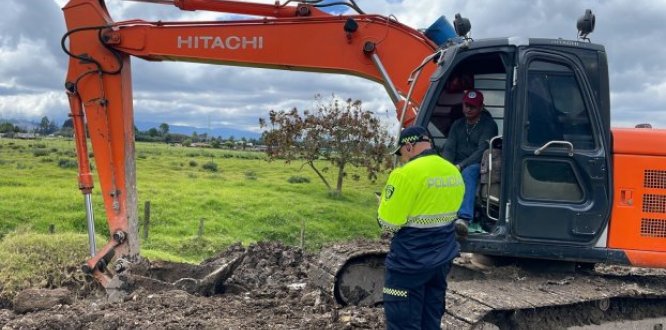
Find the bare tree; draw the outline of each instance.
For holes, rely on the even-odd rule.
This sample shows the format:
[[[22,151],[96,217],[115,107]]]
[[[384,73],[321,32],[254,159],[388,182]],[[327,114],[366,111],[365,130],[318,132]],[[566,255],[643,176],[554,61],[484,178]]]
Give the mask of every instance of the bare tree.
[[[287,111],[270,110],[269,119],[271,127],[263,136],[268,147],[267,152],[270,160],[277,158],[283,159],[288,163],[294,161],[301,160],[313,170],[333,195],[340,195],[342,191],[343,181],[346,176],[345,168],[349,165],[365,168],[369,179],[375,181],[384,164],[388,164],[388,145],[393,142],[379,120],[372,112],[363,110],[361,101],[349,99],[344,101],[334,97],[327,101],[323,100],[318,94],[315,98],[315,111],[304,111],[302,116],[296,108]],[[326,168],[318,168],[317,160],[327,160],[338,170],[335,175],[336,183],[333,188],[324,174]],[[268,123],[260,117],[261,128],[267,127]]]

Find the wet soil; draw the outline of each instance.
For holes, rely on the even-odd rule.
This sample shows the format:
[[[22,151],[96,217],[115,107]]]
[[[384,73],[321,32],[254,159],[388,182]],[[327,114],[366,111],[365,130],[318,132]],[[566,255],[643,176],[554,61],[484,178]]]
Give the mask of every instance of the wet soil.
[[[21,314],[7,301],[0,309],[0,329],[182,329],[187,328],[210,329],[384,329],[383,312],[381,307],[338,306],[322,290],[308,286],[308,268],[314,263],[316,256],[305,254],[301,250],[276,243],[260,243],[246,247],[235,245],[202,263],[201,267],[225,263],[243,253],[243,258],[223,284],[205,294],[192,294],[179,289],[139,287],[120,302],[109,302],[104,292],[98,288],[81,290],[71,288],[71,301],[54,305],[50,308]],[[522,312],[491,313],[480,319],[492,328],[561,328],[569,326],[602,323],[603,315],[610,313],[614,318],[625,319],[628,312],[639,318],[649,315],[666,316],[666,309],[648,310],[641,306],[635,306],[636,300],[616,300],[604,312],[595,305],[583,304],[576,308],[591,316],[578,320],[576,315],[566,316],[569,310],[540,313]],[[504,265],[489,269],[470,266],[468,255],[456,261],[467,270],[455,274],[457,283],[450,285],[451,291],[463,292],[466,284],[473,284],[476,279],[488,283],[502,280],[508,293],[513,283],[526,283],[529,274],[513,265]],[[627,285],[639,285],[661,282],[666,278],[666,270],[642,270],[614,266],[598,267],[596,271],[604,276],[617,276],[627,279]],[[567,276],[555,275],[542,278],[537,276],[541,288],[556,291],[560,288],[565,291],[576,291]],[[172,280],[192,274],[192,270],[156,264],[151,275],[166,280]],[[451,328],[470,327],[469,323],[448,314],[443,325]],[[605,291],[604,280],[593,282],[595,290]],[[453,311],[452,301],[447,295],[447,307]]]
[[[49,309],[21,314],[5,303],[4,308],[0,308],[0,329],[182,329],[186,328],[217,329],[348,329],[354,328],[377,329],[383,328],[383,310],[379,308],[354,307],[342,308],[338,306],[318,289],[307,286],[307,268],[315,256],[305,254],[299,249],[274,243],[261,243],[245,247],[236,244],[212,259],[204,261],[202,265],[217,263],[221,264],[243,252],[244,258],[218,292],[210,296],[198,295],[175,289],[167,290],[151,288],[139,288],[126,297],[123,302],[110,303],[101,289],[86,291],[72,291],[73,300],[72,304],[57,304]],[[155,277],[170,279],[192,274],[190,270],[159,263],[152,271]],[[170,269],[171,273],[167,274],[164,269]]]

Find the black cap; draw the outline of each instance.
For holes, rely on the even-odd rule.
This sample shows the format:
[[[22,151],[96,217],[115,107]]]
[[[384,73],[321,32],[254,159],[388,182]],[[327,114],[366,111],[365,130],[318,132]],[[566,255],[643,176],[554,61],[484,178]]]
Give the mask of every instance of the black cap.
[[[420,126],[412,126],[402,130],[396,148],[390,153],[393,154],[400,155],[400,148],[404,145],[408,143],[413,143],[425,141],[431,141],[428,131],[424,128]]]

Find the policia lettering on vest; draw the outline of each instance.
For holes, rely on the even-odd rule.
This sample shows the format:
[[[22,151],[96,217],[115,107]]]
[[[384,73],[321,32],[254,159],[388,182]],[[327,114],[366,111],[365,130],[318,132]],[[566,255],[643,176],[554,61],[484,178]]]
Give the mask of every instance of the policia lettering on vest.
[[[455,239],[453,222],[463,199],[465,188],[461,174],[455,166],[433,151],[430,136],[424,127],[413,126],[402,130],[395,153],[399,155],[403,165],[393,170],[382,193],[378,214],[378,223],[383,230],[394,233],[389,252],[386,258],[386,268],[383,295],[387,329],[440,329],[441,319],[444,312],[444,302],[451,262],[459,253],[459,246]]]
[[[464,184],[460,176],[455,176],[451,175],[446,177],[432,177],[427,179],[427,188],[443,188],[459,186],[459,185]]]

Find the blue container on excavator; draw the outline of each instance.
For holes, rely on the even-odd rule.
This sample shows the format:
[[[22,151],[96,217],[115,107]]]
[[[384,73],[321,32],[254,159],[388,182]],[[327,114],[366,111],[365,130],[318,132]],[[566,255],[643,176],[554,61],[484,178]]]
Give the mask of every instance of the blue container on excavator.
[[[446,44],[450,40],[457,40],[457,36],[453,27],[447,19],[443,15],[439,18],[429,27],[424,32],[425,36],[439,46]]]

